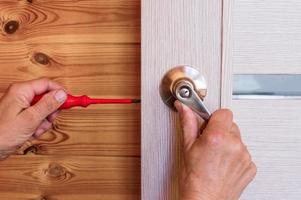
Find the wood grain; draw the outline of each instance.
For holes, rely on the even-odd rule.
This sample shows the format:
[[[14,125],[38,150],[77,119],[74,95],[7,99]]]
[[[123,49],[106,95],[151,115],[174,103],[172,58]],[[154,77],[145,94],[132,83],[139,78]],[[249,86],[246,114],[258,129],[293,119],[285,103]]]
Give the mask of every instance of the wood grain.
[[[301,122],[300,113],[300,100],[232,100],[232,88],[233,74],[239,73],[240,74],[298,74],[301,72],[299,55],[301,50],[300,35],[301,30],[300,23],[301,17],[300,13],[301,5],[299,1],[293,0],[286,1],[284,0],[275,1],[269,0],[265,1],[255,0],[236,0],[235,3],[231,0],[227,0],[232,4],[225,4],[224,9],[224,27],[229,27],[224,29],[223,52],[224,57],[223,62],[223,70],[222,105],[226,107],[233,107],[235,119],[241,128],[242,136],[258,168],[258,174],[254,181],[247,189],[241,198],[243,200],[250,200],[283,199],[296,200],[300,199],[300,180],[301,176],[300,169],[301,163],[300,126]]]
[[[92,106],[87,109],[75,109],[68,111],[63,111],[56,121],[55,121],[52,129],[38,140],[30,141],[23,145],[16,153],[21,155],[25,154],[29,151],[39,155],[75,155],[98,156],[115,156],[140,157],[140,105],[119,105],[117,106]]]
[[[63,0],[20,0],[16,1],[0,0],[0,94],[2,95],[11,83],[42,77],[48,77],[62,84],[69,93],[76,95],[86,94],[92,97],[107,98],[140,98],[140,0]],[[129,200],[140,199],[140,105],[95,105],[85,109],[75,109],[62,112],[50,131],[37,140],[29,141],[20,148],[15,155],[0,163],[0,199],[16,200],[20,199],[41,200],[98,200]]]
[[[143,0],[142,5],[142,110],[142,199],[147,200],[178,199],[178,184],[180,149],[179,150],[180,134],[176,133],[176,127],[178,124],[175,113],[173,113],[164,104],[159,95],[159,89],[160,80],[166,71],[175,66],[183,64],[187,64],[195,66],[205,77],[208,82],[208,95],[205,102],[211,111],[220,106],[221,46],[221,27],[222,1],[218,0],[208,0],[202,1],[196,0],[192,0],[188,3],[184,0],[155,0],[151,1]]]
[[[290,74],[301,73],[301,69],[300,65],[301,61],[300,55],[301,51],[301,26],[300,22],[301,18],[301,2],[297,0],[280,0],[276,1],[270,0],[263,1],[259,0],[237,0],[233,9],[233,13],[235,13],[235,17],[233,20],[233,34],[234,46],[233,53],[234,67],[233,69],[234,73],[272,73],[277,74],[286,73]]]
[[[140,94],[140,45],[138,44],[46,44],[18,44],[0,45],[0,55],[1,65],[4,70],[0,73],[0,92],[4,92],[11,82],[31,79],[43,76],[49,77],[62,84],[71,94],[83,94],[107,97],[124,97],[139,98]],[[39,64],[35,58],[36,53],[42,53],[47,56],[48,64]]]
[[[28,155],[26,156],[12,156],[11,158],[1,162],[0,169],[0,199],[35,199],[39,200],[44,199],[50,200],[57,199],[73,200],[90,199],[103,199],[114,200],[121,199],[130,200],[139,198],[140,172],[140,158],[115,157],[77,156],[44,156]]]
[[[233,85],[232,81],[233,71],[233,53],[234,43],[233,36],[234,38],[233,31],[233,23],[234,13],[233,11],[235,3],[233,2],[236,0],[224,0],[223,3],[223,10],[222,37],[222,52],[221,75],[221,107],[224,108],[230,108],[232,103],[232,89]]]
[[[301,126],[300,114],[301,110],[300,106],[301,100],[247,100],[243,101],[235,100],[232,103],[236,121],[240,125],[243,137],[258,167],[258,173],[256,179],[246,191],[241,199],[246,200],[256,199],[260,200],[273,199],[282,199],[299,200],[301,192],[299,191],[301,172],[300,173],[301,162],[301,138],[300,134]]]
[[[87,0],[83,1],[67,0],[32,0],[32,2],[25,0],[16,1],[2,0],[0,2],[0,45],[7,42],[14,43],[35,43],[40,44],[41,42],[54,43],[84,43],[140,43],[140,0]],[[12,34],[7,34],[4,28],[6,24],[12,20],[17,21],[20,27]]]

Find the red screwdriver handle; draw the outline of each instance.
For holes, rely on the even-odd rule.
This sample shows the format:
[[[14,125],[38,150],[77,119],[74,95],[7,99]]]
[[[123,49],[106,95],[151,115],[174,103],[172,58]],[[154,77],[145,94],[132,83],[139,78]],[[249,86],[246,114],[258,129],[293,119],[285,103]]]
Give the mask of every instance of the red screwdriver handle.
[[[89,99],[86,95],[80,96],[73,96],[68,94],[67,97],[66,101],[61,105],[59,109],[69,109],[73,107],[79,106],[80,107],[86,107],[90,104],[88,99]],[[44,95],[44,94],[36,96],[35,96],[31,104],[32,105],[36,104]]]
[[[68,94],[66,100],[59,109],[69,109],[73,107],[86,107],[90,105],[91,104],[124,104],[139,103],[140,101],[141,100],[125,99],[94,99],[89,97],[85,95],[81,96],[73,96],[69,94]],[[36,104],[44,95],[44,94],[36,96],[35,96],[31,104],[32,105]]]

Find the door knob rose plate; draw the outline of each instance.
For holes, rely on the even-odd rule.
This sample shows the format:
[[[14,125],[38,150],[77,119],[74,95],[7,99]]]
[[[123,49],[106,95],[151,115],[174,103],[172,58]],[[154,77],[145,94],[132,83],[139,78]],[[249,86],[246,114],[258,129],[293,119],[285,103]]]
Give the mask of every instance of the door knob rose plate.
[[[203,103],[203,99],[204,99],[207,93],[207,85],[204,77],[194,68],[190,66],[185,65],[181,66],[178,66],[168,71],[164,76],[161,81],[160,88],[160,94],[163,101],[167,106],[174,110],[175,110],[174,103],[177,100],[181,101],[184,104],[191,108],[200,115],[203,119],[208,120],[211,114]]]

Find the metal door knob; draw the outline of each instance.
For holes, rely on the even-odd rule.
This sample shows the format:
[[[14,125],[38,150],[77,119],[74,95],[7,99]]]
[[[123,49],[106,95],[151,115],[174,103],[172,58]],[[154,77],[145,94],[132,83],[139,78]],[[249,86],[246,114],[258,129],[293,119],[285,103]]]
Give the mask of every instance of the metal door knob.
[[[162,79],[160,86],[160,94],[163,101],[166,105],[175,110],[174,105],[174,101],[178,100],[192,109],[198,114],[205,120],[209,120],[211,113],[204,104],[203,100],[206,95],[207,91],[207,87],[206,82],[204,78],[197,70],[192,67],[188,66],[179,66],[172,69],[166,73]]]

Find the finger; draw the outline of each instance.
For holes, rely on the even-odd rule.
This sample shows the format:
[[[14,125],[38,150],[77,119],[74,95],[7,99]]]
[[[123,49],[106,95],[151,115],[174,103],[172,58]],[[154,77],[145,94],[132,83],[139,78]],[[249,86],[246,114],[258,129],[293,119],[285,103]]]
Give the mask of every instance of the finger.
[[[46,118],[40,125],[37,129],[35,133],[34,132],[33,137],[37,138],[44,134],[46,132],[50,129],[51,129],[52,125],[51,121],[50,123]]]
[[[67,95],[64,90],[56,90],[46,94],[34,105],[28,108],[21,113],[20,116],[25,122],[26,123],[30,124],[30,128],[34,131],[41,124],[43,120],[49,116],[50,114],[54,112],[63,104],[67,97]]]
[[[9,110],[12,112],[16,112],[18,113],[24,109],[30,106],[30,104],[35,95],[38,95],[46,92],[52,90],[62,89],[62,86],[61,86],[55,82],[50,80],[46,78],[39,78],[41,79],[30,80],[32,81],[21,82],[13,84],[9,87],[8,91],[3,99],[11,108]]]
[[[232,112],[230,110],[226,109],[222,109],[213,113],[204,132],[204,134],[209,133],[215,133],[213,132],[224,133],[229,132],[232,126],[233,116]]]
[[[240,130],[238,126],[234,121],[232,124],[232,126],[230,132],[235,135],[241,139],[241,137]]]
[[[56,119],[60,112],[60,110],[58,110],[54,112],[47,117],[47,120],[50,122],[52,122]]]
[[[178,101],[176,101],[175,104],[175,106],[178,111],[180,116],[181,124],[183,130],[184,144],[184,149],[186,150],[190,148],[198,136],[199,134],[199,130],[200,126],[198,117],[190,108]]]
[[[64,88],[57,83],[47,78],[42,78],[38,79],[32,80],[24,83],[24,90],[27,90],[29,94],[30,93],[31,93],[28,97],[27,101],[31,102],[34,97],[34,96],[39,95],[52,90],[57,90],[62,89]]]

